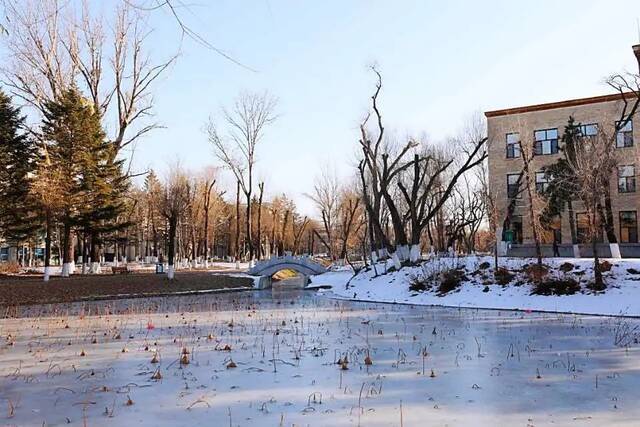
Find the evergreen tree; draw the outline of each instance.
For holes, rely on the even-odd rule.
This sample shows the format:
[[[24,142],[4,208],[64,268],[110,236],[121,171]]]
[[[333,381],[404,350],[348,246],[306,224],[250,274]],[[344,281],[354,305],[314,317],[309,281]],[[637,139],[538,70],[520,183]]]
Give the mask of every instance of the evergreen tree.
[[[45,147],[52,165],[62,173],[59,189],[62,199],[60,220],[63,226],[62,244],[63,248],[63,275],[68,275],[73,257],[72,230],[77,229],[96,242],[101,234],[115,229],[114,220],[122,208],[122,196],[128,185],[128,181],[122,172],[122,161],[116,159],[114,149],[106,140],[101,124],[101,118],[76,87],[72,87],[62,93],[58,100],[47,103],[42,128],[43,139],[47,142]]]
[[[33,200],[30,196],[30,189],[33,178],[37,151],[34,142],[24,131],[24,118],[21,114],[19,108],[12,106],[11,98],[0,90],[0,233],[7,240],[17,243],[33,237],[38,228],[38,222],[34,211]]]
[[[548,202],[541,216],[541,223],[545,224],[549,224],[553,218],[560,215],[567,209],[569,216],[569,220],[572,244],[577,244],[577,239],[573,206],[573,202],[577,197],[577,179],[574,175],[570,167],[568,162],[575,159],[575,145],[581,135],[580,124],[575,122],[574,118],[570,115],[562,137],[563,145],[559,148],[563,155],[554,163],[544,168],[545,175],[549,183],[548,187],[545,192],[545,196]]]

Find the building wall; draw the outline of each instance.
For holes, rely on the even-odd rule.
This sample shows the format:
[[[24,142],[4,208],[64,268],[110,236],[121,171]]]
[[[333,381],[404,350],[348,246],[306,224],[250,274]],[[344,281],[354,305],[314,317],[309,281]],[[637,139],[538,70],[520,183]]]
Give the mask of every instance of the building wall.
[[[506,158],[506,134],[519,131],[522,147],[532,147],[535,130],[557,128],[559,143],[570,115],[579,123],[584,124],[598,123],[599,127],[609,134],[613,134],[615,121],[619,119],[624,103],[620,100],[608,100],[579,105],[529,111],[524,108],[514,112],[497,115],[487,112],[489,180],[491,189],[496,198],[498,213],[498,227],[501,227],[506,214],[508,204],[507,191],[507,174],[519,174],[524,164],[521,157],[512,159]],[[612,204],[616,234],[619,239],[619,211],[636,211],[637,217],[640,221],[640,195],[638,188],[632,193],[619,193],[617,171],[612,173],[611,186]],[[640,145],[640,119],[633,121],[634,146],[624,148],[616,148],[620,165],[635,165],[636,176],[640,167],[638,145]],[[522,215],[523,231],[523,243],[528,244],[533,243],[532,231],[528,211],[529,201],[525,190],[517,202],[514,214]],[[541,170],[543,166],[556,162],[563,155],[560,151],[558,154],[534,156],[531,162],[530,174],[535,187],[535,172]],[[561,217],[562,243],[571,244],[568,213],[565,211]],[[583,210],[580,203],[576,201],[573,212],[578,213]],[[636,179],[636,188],[640,186],[640,180]]]

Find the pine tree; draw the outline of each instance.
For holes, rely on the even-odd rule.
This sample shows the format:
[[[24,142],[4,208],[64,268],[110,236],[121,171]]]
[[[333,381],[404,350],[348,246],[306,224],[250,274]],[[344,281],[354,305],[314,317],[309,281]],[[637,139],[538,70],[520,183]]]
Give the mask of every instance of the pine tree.
[[[21,114],[19,108],[12,106],[11,98],[0,90],[0,233],[8,240],[17,243],[34,237],[39,225],[34,209],[33,200],[30,196],[30,189],[33,178],[37,151],[33,139],[29,138],[24,129],[25,118]]]
[[[549,184],[545,194],[548,202],[541,216],[543,224],[551,223],[553,218],[562,214],[566,208],[568,212],[572,244],[577,245],[577,237],[573,207],[573,202],[577,197],[576,195],[578,191],[577,185],[573,185],[577,180],[569,166],[569,162],[575,160],[575,144],[581,136],[580,123],[576,123],[573,117],[570,116],[564,131],[562,138],[563,143],[560,149],[563,155],[554,163],[544,168],[545,174],[548,179]]]
[[[63,227],[63,275],[68,275],[73,257],[72,230],[79,230],[97,241],[100,234],[114,229],[113,221],[122,208],[122,196],[128,185],[128,181],[122,172],[122,162],[116,159],[114,149],[106,140],[101,124],[101,116],[74,86],[62,93],[59,99],[47,103],[42,128],[43,138],[46,142],[45,148],[52,166],[62,172],[59,188],[62,200],[60,217]]]

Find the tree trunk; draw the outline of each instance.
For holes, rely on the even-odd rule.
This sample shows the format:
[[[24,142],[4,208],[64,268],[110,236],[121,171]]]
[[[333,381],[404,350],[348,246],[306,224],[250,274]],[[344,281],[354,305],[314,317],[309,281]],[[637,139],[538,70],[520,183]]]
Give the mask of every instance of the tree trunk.
[[[237,181],[236,207],[236,218],[235,241],[234,256],[236,261],[239,261],[240,249],[240,181]]]
[[[176,236],[177,226],[177,217],[171,217],[169,220],[169,236],[168,247],[168,266],[167,275],[169,280],[173,280],[175,271],[174,267],[175,247]]]
[[[45,241],[44,264],[44,280],[45,282],[49,281],[50,274],[51,244],[51,224],[52,220],[50,211],[47,208],[45,215]]]
[[[63,258],[62,277],[68,277],[71,273],[71,261],[73,257],[73,245],[71,233],[71,227],[67,220],[63,225]]]
[[[257,221],[257,255],[258,259],[263,259],[262,237],[261,233],[262,229],[262,209],[264,186],[264,181],[258,185],[260,191],[259,194],[258,206]]]

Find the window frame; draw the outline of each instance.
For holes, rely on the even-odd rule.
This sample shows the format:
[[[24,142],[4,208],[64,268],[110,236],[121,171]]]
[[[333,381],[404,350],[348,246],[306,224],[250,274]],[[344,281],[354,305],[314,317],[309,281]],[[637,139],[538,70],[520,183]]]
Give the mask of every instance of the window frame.
[[[509,132],[511,133],[506,133],[505,137],[506,149],[506,158],[509,159],[521,158],[521,141],[519,132]],[[512,135],[517,135],[518,137],[517,142],[509,142],[509,137]]]
[[[581,124],[579,128],[580,129],[580,133],[583,138],[587,138],[597,136],[599,128],[598,123],[588,123],[584,124]],[[595,133],[591,134],[587,134],[586,131],[588,127],[591,127],[595,128]]]
[[[553,155],[558,153],[559,149],[559,132],[557,126],[556,128],[538,129],[534,131],[534,155]],[[549,142],[549,152],[545,154],[544,150],[545,142]],[[555,132],[555,138],[549,138],[548,132],[553,131]],[[538,139],[537,133],[544,132],[544,139]]]
[[[633,129],[633,121],[634,120],[630,119],[625,126],[630,126],[630,129],[626,130],[622,129],[616,131],[616,148],[628,148],[634,146]],[[621,122],[616,120],[615,125],[616,129]],[[629,136],[630,144],[627,145],[627,136]],[[622,136],[622,145],[620,145],[620,136]]]
[[[619,237],[621,243],[638,243],[638,222],[637,211],[633,210],[627,211],[619,211]],[[634,217],[635,226],[633,228],[630,226],[623,226],[623,214],[628,214],[632,213]],[[623,229],[633,230],[633,232],[627,231],[627,236],[634,236],[631,238],[623,239]]]
[[[543,171],[536,171],[535,174],[535,184],[536,192],[540,194],[543,194],[548,188],[550,180],[546,177],[546,173]],[[540,174],[544,178],[540,182],[538,178]]]
[[[518,177],[520,176],[520,173],[512,174],[514,173],[507,173],[506,175],[507,187],[507,199],[511,200],[512,199],[521,199],[522,197],[522,193],[520,190],[521,183],[516,180],[516,184],[512,184],[509,182],[509,178],[513,176]],[[512,192],[510,188],[514,186],[516,186],[516,194],[513,196],[511,196]]]
[[[618,165],[618,194],[636,193],[636,186],[635,163],[630,165]],[[621,170],[628,167],[632,167],[632,175],[621,175]],[[624,185],[620,184],[624,183]]]

